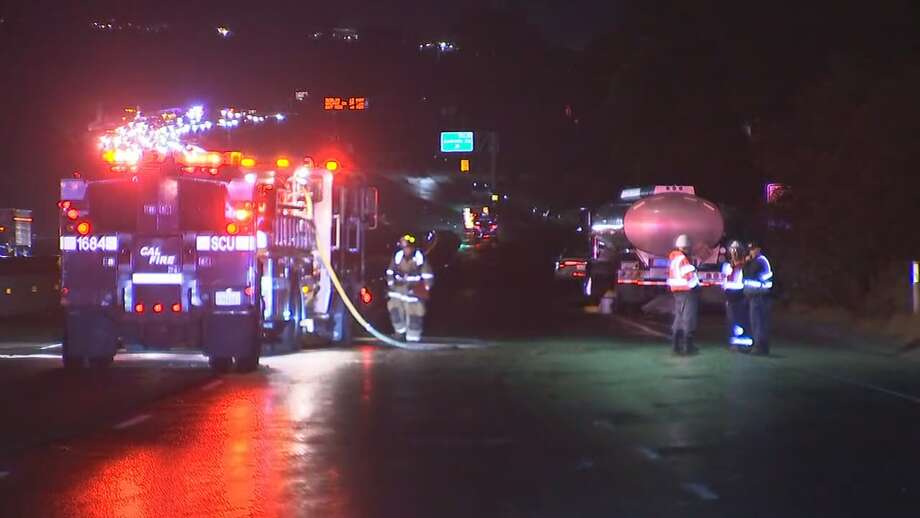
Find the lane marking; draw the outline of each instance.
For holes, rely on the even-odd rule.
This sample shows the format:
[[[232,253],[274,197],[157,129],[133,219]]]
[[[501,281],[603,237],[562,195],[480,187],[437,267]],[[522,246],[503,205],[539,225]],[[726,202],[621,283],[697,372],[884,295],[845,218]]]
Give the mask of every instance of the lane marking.
[[[874,384],[857,381],[839,376],[808,370],[810,369],[794,368],[790,369],[805,374],[814,375],[838,381],[842,383],[847,384],[888,395],[911,402],[916,404],[920,404],[920,397],[915,396],[882,387]]]
[[[38,348],[41,350],[45,350],[58,348],[62,347],[62,343],[55,343],[57,344],[53,344],[45,346]]]
[[[0,359],[56,359],[60,360],[62,355],[56,354],[45,354],[37,353],[35,354],[0,354]]]
[[[614,320],[615,320],[621,323],[639,330],[647,334],[661,338],[670,338],[670,335],[651,327],[621,316],[614,316]]]
[[[616,427],[608,420],[597,419],[593,422],[593,426],[607,431],[612,432],[616,431]]]
[[[217,379],[210,382],[202,387],[202,390],[207,391],[209,391],[223,384],[223,380],[219,379]]]
[[[661,459],[661,455],[654,449],[649,447],[643,446],[638,447],[638,451],[649,460],[656,461]]]
[[[120,423],[116,424],[113,428],[117,430],[123,430],[141,423],[151,418],[151,414],[141,414]]]
[[[696,496],[702,500],[709,501],[719,500],[719,495],[717,494],[704,484],[700,483],[684,483],[680,485],[684,490]]]

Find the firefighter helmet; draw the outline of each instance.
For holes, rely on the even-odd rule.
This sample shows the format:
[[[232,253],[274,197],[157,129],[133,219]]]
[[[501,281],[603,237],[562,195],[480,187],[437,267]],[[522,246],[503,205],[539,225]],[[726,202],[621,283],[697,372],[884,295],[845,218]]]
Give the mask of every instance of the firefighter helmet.
[[[399,243],[401,247],[410,246],[410,245],[414,246],[417,240],[415,236],[411,233],[407,233],[400,238]]]
[[[681,249],[690,248],[691,244],[691,241],[688,235],[684,234],[680,234],[676,239],[674,244],[676,248]]]

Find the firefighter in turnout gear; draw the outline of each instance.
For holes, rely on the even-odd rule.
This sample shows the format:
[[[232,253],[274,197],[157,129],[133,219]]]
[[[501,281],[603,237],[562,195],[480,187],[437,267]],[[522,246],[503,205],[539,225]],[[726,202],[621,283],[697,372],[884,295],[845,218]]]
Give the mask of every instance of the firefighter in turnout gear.
[[[394,330],[397,335],[404,335],[407,341],[418,342],[421,338],[426,302],[434,280],[434,275],[422,251],[416,247],[416,238],[410,233],[400,239],[400,248],[395,254],[386,272],[389,300],[387,305]]]
[[[727,324],[729,345],[732,351],[743,350],[751,346],[748,304],[743,292],[744,285],[743,278],[743,269],[747,260],[747,250],[739,241],[735,240],[728,245],[728,255],[722,267],[722,272],[725,276],[723,287],[725,298],[726,320]]]
[[[743,290],[749,309],[753,346],[751,350],[752,354],[769,355],[769,329],[771,298],[771,293],[773,286],[773,272],[770,262],[762,252],[760,245],[756,242],[750,244],[747,264],[744,268],[743,282],[744,286]]]
[[[667,283],[674,297],[674,319],[672,327],[673,335],[673,350],[675,354],[693,354],[697,352],[693,342],[694,334],[697,324],[700,283],[695,267],[690,260],[691,243],[689,236],[682,234],[675,241],[675,249],[669,254],[669,270]]]

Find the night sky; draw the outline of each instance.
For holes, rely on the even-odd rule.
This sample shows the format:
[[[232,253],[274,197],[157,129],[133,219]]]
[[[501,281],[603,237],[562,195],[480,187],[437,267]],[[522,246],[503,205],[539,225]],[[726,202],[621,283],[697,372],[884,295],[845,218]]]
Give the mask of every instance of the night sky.
[[[367,90],[378,100],[374,113],[395,110],[381,126],[364,130],[392,136],[403,158],[430,156],[427,137],[410,135],[413,128],[431,133],[440,125],[467,125],[504,131],[501,166],[558,198],[555,203],[597,202],[578,198],[614,191],[618,185],[637,182],[694,182],[719,201],[747,204],[759,197],[759,183],[773,174],[763,163],[764,134],[788,134],[796,117],[803,115],[801,98],[833,76],[840,85],[838,95],[858,102],[872,90],[871,81],[898,80],[904,66],[917,66],[916,2],[901,0],[868,3],[821,0],[806,3],[783,0],[757,4],[725,1],[477,0],[467,2],[361,1],[124,1],[67,2],[41,0],[0,5],[2,52],[0,150],[6,158],[7,173],[0,178],[0,205],[53,207],[56,180],[74,168],[73,154],[86,147],[86,126],[100,106],[106,110],[136,103],[152,108],[198,101],[283,99],[303,83],[322,91]],[[310,46],[306,33],[349,25],[387,44],[351,48]],[[170,32],[154,36],[94,33],[88,29],[91,19],[170,25]],[[463,51],[447,60],[426,59],[412,49],[420,40],[458,37]],[[578,181],[565,183],[571,193],[549,188],[560,170]],[[216,25],[228,25],[238,36],[222,43],[213,32]],[[730,189],[721,176],[735,173],[742,186]],[[601,182],[601,189],[578,190],[579,181]],[[840,72],[859,77],[847,85]]]

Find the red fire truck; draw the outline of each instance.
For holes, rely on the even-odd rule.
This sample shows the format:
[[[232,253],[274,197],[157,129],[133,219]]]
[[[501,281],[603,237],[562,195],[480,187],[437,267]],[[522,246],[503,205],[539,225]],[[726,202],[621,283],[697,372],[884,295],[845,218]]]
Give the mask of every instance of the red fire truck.
[[[352,297],[370,302],[364,282],[365,232],[376,227],[377,190],[367,185],[364,177],[337,157],[263,159],[238,152],[215,152],[189,146],[181,150],[105,151],[107,169],[99,178],[68,178],[61,181],[60,230],[62,304],[66,314],[63,359],[65,367],[109,366],[120,347],[138,345],[148,348],[196,348],[202,350],[216,371],[253,371],[258,365],[263,343],[270,342],[296,347],[306,334],[338,342],[350,341],[351,322],[317,254],[327,256]]]

